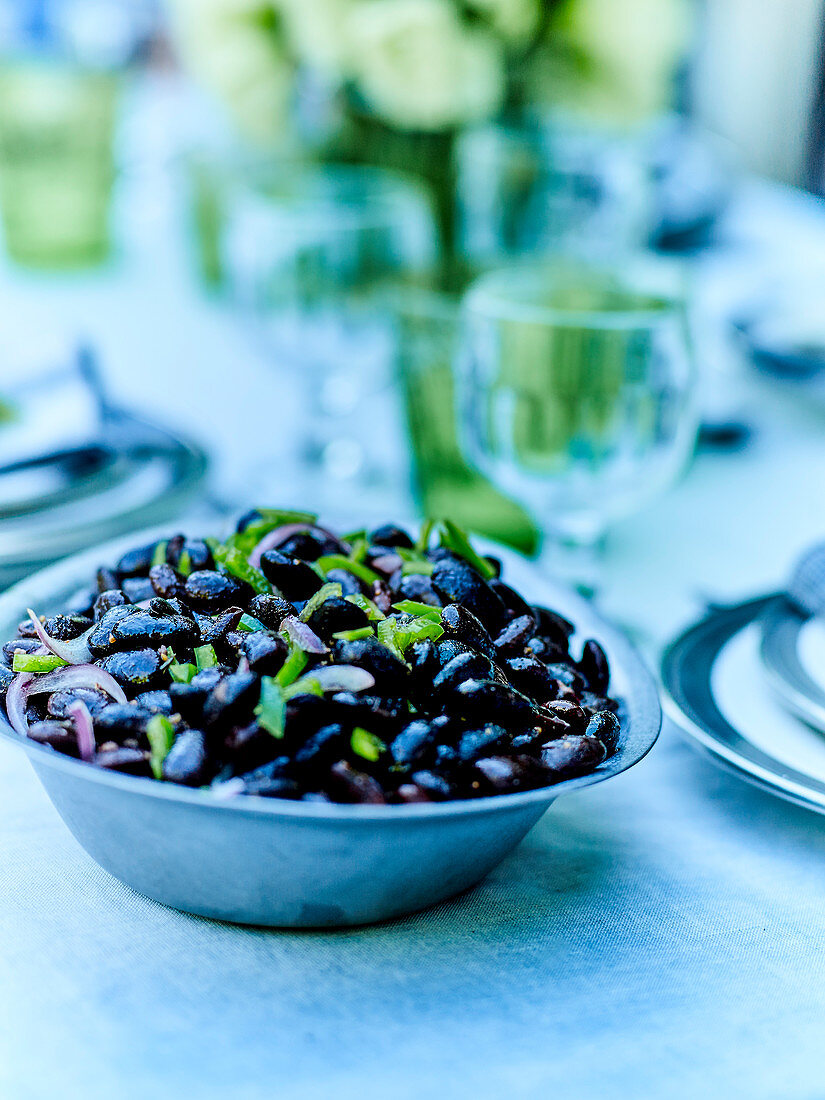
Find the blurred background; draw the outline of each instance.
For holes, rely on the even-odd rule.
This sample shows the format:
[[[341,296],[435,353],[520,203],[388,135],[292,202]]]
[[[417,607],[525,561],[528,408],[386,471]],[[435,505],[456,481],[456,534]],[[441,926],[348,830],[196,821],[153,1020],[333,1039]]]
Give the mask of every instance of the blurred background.
[[[605,563],[636,562],[652,531],[694,529],[702,513],[729,514],[742,489],[785,479],[800,421],[822,404],[825,144],[825,5],[816,0],[304,0],[0,0],[0,583],[108,535],[182,515],[225,516],[255,502],[306,505],[358,517],[444,516],[543,559],[547,568],[592,591],[602,585]]]

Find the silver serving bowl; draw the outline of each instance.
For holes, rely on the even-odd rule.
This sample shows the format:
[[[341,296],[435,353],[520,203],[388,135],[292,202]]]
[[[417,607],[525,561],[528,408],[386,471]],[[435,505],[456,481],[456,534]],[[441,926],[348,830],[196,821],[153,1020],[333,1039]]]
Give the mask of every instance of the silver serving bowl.
[[[22,738],[0,719],[0,735],[24,749],[57,810],[80,844],[105,870],[140,893],[172,907],[207,917],[249,924],[318,927],[354,925],[390,918],[429,906],[470,887],[492,870],[523,838],[558,797],[608,779],[637,763],[652,747],[660,730],[661,714],[655,683],[631,644],[581,597],[544,579],[528,562],[497,547],[506,579],[535,602],[552,607],[576,623],[578,641],[594,636],[605,649],[612,669],[611,691],[623,701],[623,732],[618,751],[590,774],[537,790],[469,800],[390,806],[313,804],[243,796],[224,801],[209,792],[103,771]],[[0,640],[11,638],[28,606],[43,614],[58,611],[78,588],[88,585],[98,565],[113,563],[126,549],[168,534],[168,528],[133,535],[87,551],[28,578],[0,596]]]

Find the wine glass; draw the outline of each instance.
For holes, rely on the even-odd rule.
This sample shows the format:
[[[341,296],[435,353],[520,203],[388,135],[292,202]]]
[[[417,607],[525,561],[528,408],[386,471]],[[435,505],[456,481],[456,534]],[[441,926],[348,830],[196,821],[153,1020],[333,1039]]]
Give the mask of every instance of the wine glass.
[[[610,268],[565,258],[488,273],[471,285],[463,304],[464,337],[459,369],[463,434],[471,456],[494,481],[532,509],[544,531],[543,558],[548,569],[593,594],[597,583],[600,552],[609,524],[640,509],[673,482],[688,460],[695,436],[694,376],[685,297],[679,273],[670,263],[641,255]]]
[[[427,196],[414,184],[377,168],[341,165],[307,166],[282,164],[256,167],[235,184],[227,206],[226,248],[231,293],[251,322],[284,381],[297,381],[300,388],[297,477],[305,473],[315,497],[326,492],[336,504],[341,491],[395,492],[407,482],[407,470],[394,468],[406,459],[399,445],[401,410],[392,370],[392,324],[388,301],[400,285],[413,280],[434,264],[435,236]]]

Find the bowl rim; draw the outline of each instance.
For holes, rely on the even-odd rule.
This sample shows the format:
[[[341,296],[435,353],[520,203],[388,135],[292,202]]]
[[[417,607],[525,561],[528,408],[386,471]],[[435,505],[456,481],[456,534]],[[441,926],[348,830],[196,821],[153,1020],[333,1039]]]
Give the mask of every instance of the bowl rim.
[[[662,725],[662,711],[657,683],[634,644],[578,593],[537,572],[535,563],[508,548],[481,538],[473,540],[486,552],[495,553],[509,569],[532,572],[538,588],[548,591],[535,597],[545,603],[560,595],[566,611],[574,617],[577,635],[595,638],[606,645],[612,665],[617,661],[631,681],[621,695],[630,710],[624,741],[616,753],[591,773],[527,791],[437,802],[383,805],[299,802],[248,795],[227,798],[213,792],[95,768],[17,734],[0,712],[0,738],[22,749],[38,772],[42,765],[79,780],[132,794],[221,812],[297,820],[386,823],[404,820],[442,818],[552,803],[557,797],[604,781],[631,768],[646,756],[656,742]],[[81,587],[102,563],[115,560],[128,549],[178,532],[193,533],[207,524],[185,521],[178,524],[164,523],[109,540],[66,558],[19,581],[0,595],[0,623],[18,621],[22,608],[54,602],[59,592],[74,586]]]

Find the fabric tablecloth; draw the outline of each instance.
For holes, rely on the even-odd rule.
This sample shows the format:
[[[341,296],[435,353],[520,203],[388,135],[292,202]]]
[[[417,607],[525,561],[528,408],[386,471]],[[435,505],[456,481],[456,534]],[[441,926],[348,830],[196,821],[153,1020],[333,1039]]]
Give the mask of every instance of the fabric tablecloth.
[[[81,850],[57,817],[21,753],[0,745],[0,1094],[4,1100],[210,1098],[283,1100],[446,1097],[478,1100],[623,1097],[815,1100],[825,1094],[825,821],[723,773],[667,728],[651,756],[626,776],[559,801],[511,857],[476,890],[427,912],[382,926],[347,931],[297,933],[240,928],[192,918],[145,900],[104,873]],[[614,532],[604,593],[611,609],[641,630],[651,653],[710,596],[733,598],[775,587],[798,552],[824,532],[825,407],[763,381],[722,371],[728,351],[708,337],[700,347],[708,387],[718,384],[722,403],[749,417],[758,430],[742,453],[700,457],[680,487]],[[146,195],[118,270],[86,279],[35,279],[0,270],[0,316],[5,326],[52,325],[90,336],[101,351],[116,395],[210,439],[219,461],[219,486],[241,484],[256,440],[273,440],[272,427],[294,421],[271,368],[224,307],[202,300],[186,269],[185,251],[164,220],[163,204],[142,179]],[[781,257],[785,264],[824,253],[825,217],[814,201],[762,185],[744,186],[726,222],[728,248],[702,265],[700,292],[710,315],[740,296]]]

